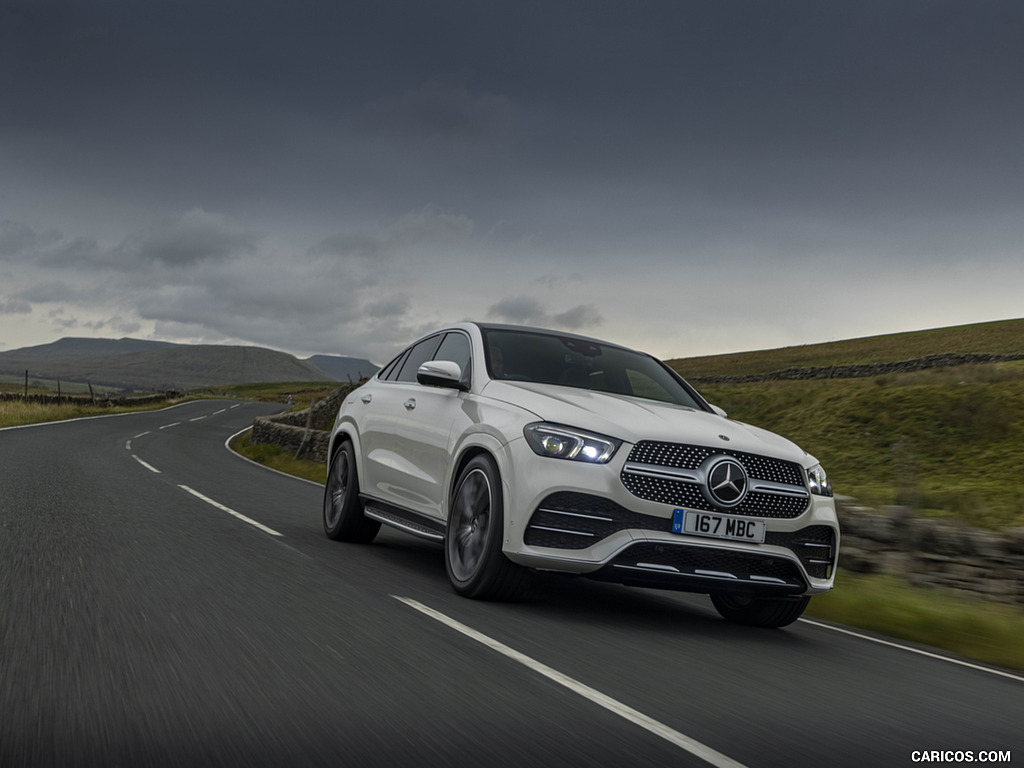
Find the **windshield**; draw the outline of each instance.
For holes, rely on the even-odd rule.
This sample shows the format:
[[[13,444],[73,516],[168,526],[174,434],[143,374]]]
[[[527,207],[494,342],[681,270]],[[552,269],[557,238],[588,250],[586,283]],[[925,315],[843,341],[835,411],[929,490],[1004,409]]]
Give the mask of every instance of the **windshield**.
[[[489,376],[494,379],[552,384],[636,397],[706,410],[698,395],[664,365],[649,355],[597,342],[559,335],[516,330],[482,329]]]

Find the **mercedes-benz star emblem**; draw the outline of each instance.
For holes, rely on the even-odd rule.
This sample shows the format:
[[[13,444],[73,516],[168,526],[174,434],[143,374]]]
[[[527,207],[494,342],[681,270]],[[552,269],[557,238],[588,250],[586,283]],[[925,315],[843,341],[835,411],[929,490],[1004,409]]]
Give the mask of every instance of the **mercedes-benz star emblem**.
[[[748,486],[748,476],[743,466],[736,460],[726,457],[719,457],[711,462],[707,468],[707,483],[706,487],[709,499],[713,503],[723,507],[732,507],[737,505],[744,499]]]

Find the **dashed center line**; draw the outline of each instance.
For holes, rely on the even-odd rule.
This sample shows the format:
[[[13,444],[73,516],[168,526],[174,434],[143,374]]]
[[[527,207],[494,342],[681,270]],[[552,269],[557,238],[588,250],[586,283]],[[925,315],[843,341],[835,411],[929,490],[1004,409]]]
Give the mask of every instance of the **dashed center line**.
[[[152,472],[160,475],[160,471],[140,458],[136,455],[132,453],[132,458],[134,459],[141,465]]]
[[[226,409],[221,409],[217,411],[216,411],[211,415],[218,415],[226,412],[227,409],[225,408]]]
[[[176,422],[169,424],[159,427],[160,430],[162,430],[180,425],[182,423],[180,422]]]
[[[193,489],[186,485],[179,484],[178,487],[190,494],[214,507],[231,515],[273,536],[282,536],[282,534],[208,497]]]
[[[191,422],[195,422],[200,421],[208,417],[205,414],[204,416],[200,416],[189,420]]]

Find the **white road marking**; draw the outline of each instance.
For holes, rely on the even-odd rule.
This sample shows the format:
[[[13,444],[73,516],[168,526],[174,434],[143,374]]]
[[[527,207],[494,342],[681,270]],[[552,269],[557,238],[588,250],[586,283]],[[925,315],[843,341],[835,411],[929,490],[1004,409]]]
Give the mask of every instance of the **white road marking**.
[[[126,441],[125,448],[126,450],[131,451],[131,446],[132,440],[130,439]]]
[[[159,427],[159,430],[162,430],[180,425],[181,422],[175,422],[170,424],[169,424]]]
[[[902,644],[864,634],[840,627],[801,617],[800,621],[821,628],[852,636],[861,639],[925,656],[934,659],[966,667],[972,669],[1015,680],[1024,683],[1024,676],[1022,676],[996,669],[945,656]]]
[[[196,422],[204,419],[208,417],[204,415],[205,416],[201,416],[188,420],[191,422]]]
[[[282,534],[240,513],[207,497],[199,492],[183,484],[179,484],[178,487],[199,499],[271,535],[276,536],[282,536]]]
[[[743,768],[742,764],[715,750],[594,689],[483,634],[435,610],[409,598],[391,595],[396,599],[474,640],[498,652],[582,696],[592,702],[686,751],[718,768]]]
[[[141,465],[152,472],[160,475],[160,471],[140,458],[136,455],[132,453],[132,458],[134,459]]]
[[[231,406],[229,407],[232,409],[234,409],[240,407],[241,403],[238,403]]]
[[[149,434],[151,433],[149,431],[145,431],[136,435],[134,435],[132,439],[137,439]]]
[[[223,413],[226,412],[227,409],[221,409],[219,410],[214,412],[212,415],[218,415]]]

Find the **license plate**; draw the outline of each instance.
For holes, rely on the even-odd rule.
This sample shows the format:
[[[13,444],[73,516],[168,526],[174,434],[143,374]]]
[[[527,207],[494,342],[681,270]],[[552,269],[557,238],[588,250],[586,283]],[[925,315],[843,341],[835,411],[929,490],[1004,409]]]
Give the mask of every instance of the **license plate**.
[[[760,543],[764,543],[766,526],[764,521],[732,516],[726,516],[691,510],[675,509],[673,517],[673,532],[686,534]]]

